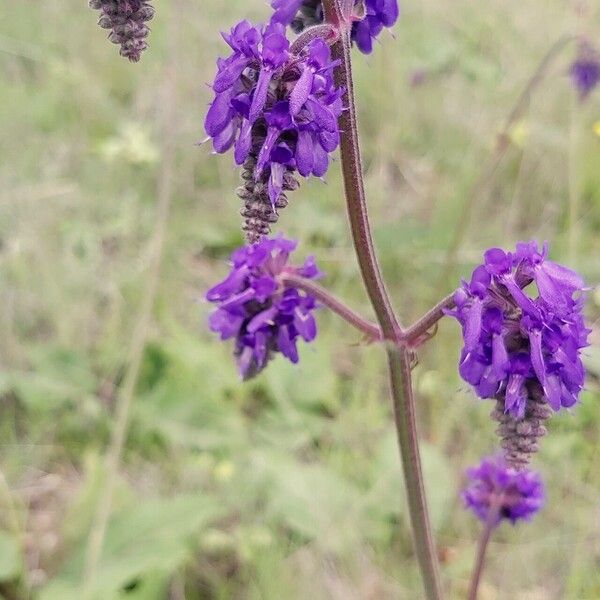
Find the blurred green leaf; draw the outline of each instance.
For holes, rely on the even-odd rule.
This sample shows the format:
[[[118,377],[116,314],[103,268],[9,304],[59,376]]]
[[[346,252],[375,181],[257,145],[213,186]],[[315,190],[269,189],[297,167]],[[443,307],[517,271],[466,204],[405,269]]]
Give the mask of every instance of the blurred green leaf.
[[[4,582],[13,580],[19,577],[22,571],[23,565],[23,558],[19,543],[13,536],[4,531],[0,531],[0,581]]]
[[[95,589],[93,590],[94,598],[105,600],[113,597],[125,586],[154,573],[169,574],[178,568],[189,556],[196,544],[196,537],[201,530],[219,517],[222,512],[217,500],[200,494],[178,496],[173,498],[152,500],[137,504],[119,512],[111,519],[107,532]],[[41,596],[43,600],[58,599],[69,590],[75,590],[80,586],[83,569],[84,546],[82,546],[66,564],[62,573],[46,588]]]
[[[340,548],[355,541],[357,533],[354,524],[362,502],[360,493],[353,484],[323,464],[306,464],[291,457],[265,452],[257,462],[257,467],[262,470],[269,491],[267,496],[268,512],[274,518],[305,539],[316,540],[324,547],[329,549]]]
[[[368,497],[367,513],[372,518],[382,520],[401,516],[406,510],[406,500],[399,451],[395,432],[390,432],[381,441],[373,469],[374,482]],[[455,496],[455,483],[453,474],[448,460],[437,447],[425,442],[421,442],[420,447],[423,470],[431,520],[434,528],[439,529],[442,525]]]

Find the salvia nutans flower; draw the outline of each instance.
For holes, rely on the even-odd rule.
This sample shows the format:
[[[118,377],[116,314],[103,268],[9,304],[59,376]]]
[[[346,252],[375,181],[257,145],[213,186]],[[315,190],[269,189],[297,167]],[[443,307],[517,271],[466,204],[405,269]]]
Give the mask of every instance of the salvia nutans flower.
[[[473,386],[480,399],[496,399],[496,408],[491,416],[500,423],[498,430],[508,463],[515,468],[523,468],[529,461],[530,455],[536,451],[538,439],[546,433],[543,423],[555,411],[574,406],[584,385],[585,371],[580,355],[587,342],[589,331],[585,326],[582,313],[584,301],[583,294],[584,283],[577,273],[547,259],[548,249],[547,244],[540,250],[535,242],[518,243],[514,253],[507,253],[496,247],[485,252],[484,263],[475,269],[469,282],[464,281],[455,294],[456,310],[448,312],[461,322],[464,341],[459,367],[460,377]]]
[[[329,165],[329,156],[339,145],[338,118],[342,111],[342,90],[334,84],[333,70],[337,63],[332,61],[329,46],[319,37],[297,54],[292,53],[283,25],[274,23],[260,29],[243,20],[223,36],[233,52],[229,56],[218,61],[218,69],[213,85],[215,96],[205,119],[205,128],[212,141],[215,152],[223,153],[233,148],[235,163],[243,166],[242,177],[244,184],[237,192],[245,204],[242,213],[248,241],[254,243],[269,233],[271,224],[277,221],[279,209],[288,205],[285,192],[295,190],[299,184],[294,175],[324,177]]]
[[[587,40],[582,40],[579,44],[577,56],[570,69],[570,74],[573,85],[578,92],[582,102],[586,100],[591,93],[600,83],[600,53]]]
[[[520,520],[530,520],[536,512],[542,508],[545,498],[544,486],[540,475],[536,472],[528,469],[518,470],[514,468],[501,456],[485,457],[478,466],[467,470],[468,484],[462,495],[465,506],[472,511],[481,520],[486,522],[490,519],[494,518],[492,525],[497,526],[504,520],[508,520],[513,524]]]
[[[149,0],[89,0],[89,6],[93,9],[101,11],[98,24],[104,29],[111,30],[108,39],[115,44],[120,44],[120,54],[132,62],[139,62],[142,53],[148,48],[146,40],[149,30],[146,23],[154,17],[154,8],[149,4]]]
[[[210,289],[206,295],[207,300],[216,304],[218,308],[210,317],[209,324],[212,331],[219,333],[222,340],[235,339],[234,352],[242,379],[249,379],[263,370],[274,354],[281,353],[293,363],[298,362],[297,342],[299,338],[309,342],[315,339],[317,331],[313,311],[318,307],[315,298],[295,288],[284,287],[281,280],[282,274],[291,273],[310,279],[315,279],[321,275],[311,256],[299,267],[288,265],[288,259],[296,247],[296,242],[279,237],[263,239],[256,243],[239,248],[231,255],[231,271],[225,280]]]
[[[353,24],[351,33],[352,39],[362,53],[369,54],[373,49],[373,40],[379,36],[383,29],[392,27],[397,21],[399,14],[398,0],[355,0],[355,7],[361,6],[361,16],[356,18]],[[324,22],[322,0],[272,0],[271,5],[275,10],[271,21],[290,25],[297,34],[309,27]]]

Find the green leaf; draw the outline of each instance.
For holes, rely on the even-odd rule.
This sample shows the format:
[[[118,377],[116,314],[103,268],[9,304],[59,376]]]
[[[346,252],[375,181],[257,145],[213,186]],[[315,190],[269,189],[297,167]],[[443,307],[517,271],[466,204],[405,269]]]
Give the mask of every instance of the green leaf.
[[[0,531],[0,581],[4,582],[13,580],[18,578],[21,573],[23,565],[21,549],[17,540],[12,536],[6,532]]]
[[[406,511],[406,498],[401,465],[395,432],[391,431],[382,441],[375,462],[374,470],[375,476],[372,488],[368,498],[368,512],[372,518],[386,521],[391,517],[398,517]],[[423,470],[430,515],[434,529],[439,529],[443,523],[455,494],[455,483],[448,460],[437,447],[425,442],[421,442],[420,447]]]
[[[129,507],[113,517],[107,530],[103,553],[93,591],[93,599],[105,600],[118,597],[118,593],[126,586],[157,573],[168,575],[176,571],[189,556],[194,546],[195,536],[221,514],[221,508],[215,499],[196,494],[180,496],[172,499],[156,499]],[[69,599],[81,585],[85,550],[83,543],[57,579],[51,582],[41,595],[42,600]]]
[[[267,480],[265,488],[269,490],[268,511],[276,519],[304,538],[319,541],[321,545],[329,549],[339,549],[352,543],[356,533],[355,523],[362,504],[361,496],[354,484],[326,466],[319,464],[306,464],[287,456],[277,456],[269,454],[261,458]]]

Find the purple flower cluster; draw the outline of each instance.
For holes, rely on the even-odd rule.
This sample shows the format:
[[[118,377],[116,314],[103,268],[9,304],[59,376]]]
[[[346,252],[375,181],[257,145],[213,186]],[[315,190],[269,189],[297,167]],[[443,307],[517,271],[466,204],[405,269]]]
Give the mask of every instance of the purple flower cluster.
[[[368,54],[373,51],[373,40],[380,34],[383,29],[392,27],[396,22],[399,16],[398,0],[362,0],[354,4],[364,4],[364,15],[355,15],[351,33],[352,39],[363,53]],[[271,5],[275,11],[271,21],[286,25],[290,24],[298,31],[306,27],[323,21],[323,9],[321,0],[272,0]]]
[[[542,508],[545,496],[543,483],[539,474],[531,470],[516,470],[511,467],[500,457],[489,457],[483,459],[479,466],[467,470],[469,484],[462,495],[465,506],[473,511],[476,516],[484,522],[488,520],[491,510],[498,510],[497,526],[504,518],[514,523],[519,520],[530,520],[536,512]]]
[[[154,15],[154,9],[147,0],[89,0],[90,8],[102,11],[98,22],[101,28],[110,30],[109,39],[112,43],[121,45],[120,55],[133,62],[138,62],[143,51],[147,49],[146,37],[150,31],[146,24]]]
[[[333,70],[336,63],[332,61],[329,46],[321,39],[315,39],[298,54],[292,53],[283,25],[274,23],[262,29],[252,26],[248,21],[242,21],[223,37],[232,50],[231,56],[218,60],[218,69],[213,85],[215,96],[205,119],[205,130],[212,139],[216,153],[224,153],[233,147],[235,162],[241,166],[249,156],[255,156],[254,180],[268,182],[268,193],[273,208],[283,190],[285,171],[296,171],[305,177],[312,175],[320,177],[326,173],[329,163],[329,154],[339,146],[338,118],[342,111],[342,90],[334,85]]]
[[[574,86],[579,93],[581,101],[584,102],[594,89],[600,82],[600,53],[588,42],[584,41],[579,44],[578,54],[570,69],[571,78]]]
[[[289,257],[296,247],[296,242],[279,237],[270,239],[266,238],[255,244],[243,247],[235,251],[231,257],[232,269],[227,278],[209,290],[206,295],[207,300],[218,305],[217,310],[211,315],[209,323],[212,331],[219,333],[222,340],[235,338],[235,354],[240,373],[244,379],[251,378],[264,368],[274,353],[279,352],[295,364],[298,360],[297,341],[299,337],[309,342],[316,338],[316,323],[312,313],[317,307],[316,299],[295,288],[285,287],[280,278],[287,273],[292,273],[310,279],[315,279],[321,275],[312,257],[308,258],[302,267],[287,266]]]
[[[589,331],[585,326],[582,314],[584,300],[582,296],[583,281],[577,273],[547,259],[547,244],[540,250],[535,242],[517,244],[515,253],[507,253],[498,248],[492,248],[485,253],[484,263],[475,269],[469,282],[464,282],[455,295],[456,309],[450,312],[462,325],[464,345],[461,355],[459,371],[463,379],[472,385],[480,398],[503,398],[505,411],[518,420],[524,417],[528,397],[542,397],[555,411],[574,405],[584,384],[585,372],[580,356],[582,348],[586,347]]]

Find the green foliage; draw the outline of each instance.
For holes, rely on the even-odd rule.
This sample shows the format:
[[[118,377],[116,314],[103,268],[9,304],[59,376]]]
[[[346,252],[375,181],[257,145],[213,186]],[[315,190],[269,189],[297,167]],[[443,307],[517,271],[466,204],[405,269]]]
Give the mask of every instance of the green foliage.
[[[10,582],[20,577],[23,567],[23,562],[22,551],[16,538],[0,530],[0,582]]]
[[[150,49],[138,66],[119,60],[84,1],[0,3],[0,247],[0,466],[11,488],[0,500],[0,552],[0,590],[21,599],[28,584],[41,600],[80,600],[87,539],[106,479],[105,457],[143,295],[167,139],[161,127],[168,54],[174,51],[176,120],[169,134],[176,150],[173,195],[157,300],[144,353],[94,596],[103,600],[241,600],[363,598],[415,600],[421,590],[413,556],[398,453],[388,404],[383,352],[375,345],[367,346],[325,309],[319,315],[319,339],[303,351],[297,367],[277,357],[262,376],[245,385],[238,380],[229,345],[219,343],[205,328],[210,307],[200,299],[208,286],[225,275],[227,255],[242,241],[235,190],[239,180],[228,157],[213,157],[206,147],[197,148],[215,57],[225,50],[217,33],[241,18],[264,19],[265,2],[157,0]],[[417,317],[467,274],[485,247],[532,237],[553,240],[553,257],[576,265],[593,285],[600,276],[600,114],[597,93],[583,107],[572,101],[566,76],[568,53],[556,64],[511,132],[507,156],[474,203],[454,266],[447,266],[447,250],[462,219],[461,213],[514,101],[551,43],[576,24],[564,2],[518,3],[425,0],[406,4],[393,40],[386,36],[371,57],[356,56],[355,68],[366,183],[376,242],[392,296],[406,323]],[[548,483],[548,507],[529,527],[502,530],[486,570],[487,598],[599,598],[597,505],[600,448],[598,327],[600,295],[594,292],[588,306],[594,344],[587,352],[588,388],[576,412],[553,419],[537,463]],[[463,469],[493,448],[495,441],[487,403],[476,402],[456,374],[458,338],[454,323],[442,323],[435,341],[422,351],[415,375],[424,472],[449,598],[463,598],[479,524],[461,510],[458,495]],[[363,314],[372,317],[352,252],[338,170],[334,164],[326,182],[307,181],[291,197],[277,228],[300,240],[299,255],[314,253],[332,290]],[[580,190],[579,218],[570,226],[568,197],[574,186]],[[587,23],[592,39],[600,26],[596,14]],[[416,70],[426,75],[421,85],[410,84]],[[23,531],[13,532],[12,511]]]
[[[129,589],[133,590],[133,598],[157,598],[155,591],[161,584],[164,590],[169,576],[183,566],[197,543],[198,534],[222,512],[215,500],[202,494],[183,494],[173,498],[135,502],[115,514],[108,527],[104,548],[97,576],[97,583],[92,592],[95,599],[120,598]],[[82,546],[74,550],[72,559],[66,563],[63,570],[46,588],[41,596],[42,600],[49,600],[79,597],[83,576],[83,561],[86,549]]]

